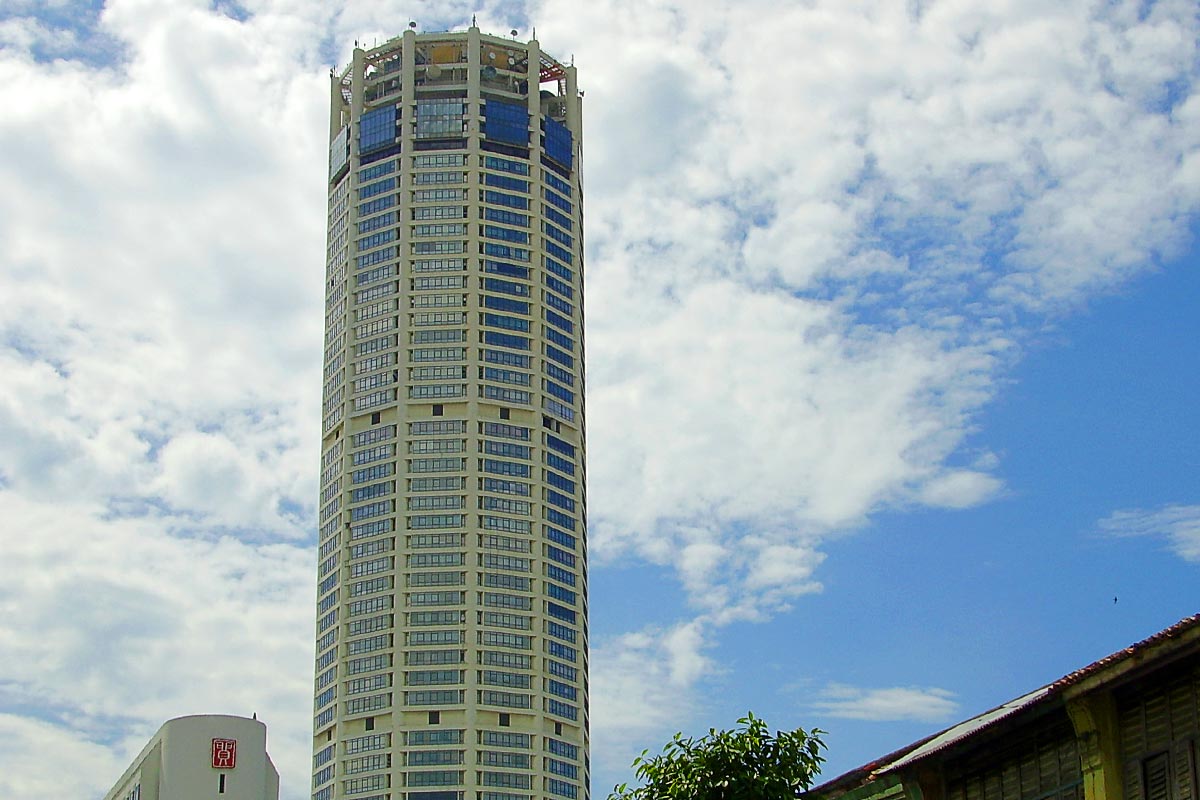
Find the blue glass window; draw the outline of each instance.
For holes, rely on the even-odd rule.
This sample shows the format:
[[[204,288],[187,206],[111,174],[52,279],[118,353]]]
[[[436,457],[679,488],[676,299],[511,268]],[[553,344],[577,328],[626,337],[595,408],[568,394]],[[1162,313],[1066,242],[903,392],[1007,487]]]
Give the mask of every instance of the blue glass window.
[[[529,216],[524,214],[499,209],[489,208],[484,208],[484,217],[486,220],[499,222],[505,224],[524,227],[529,227]]]
[[[550,578],[570,586],[575,586],[576,580],[574,573],[563,569],[554,565],[548,564],[546,567],[546,575]],[[568,660],[575,661],[574,657]]]
[[[576,452],[576,448],[567,442],[551,434],[546,434],[546,445],[552,449],[574,459]]]
[[[528,374],[514,371],[491,368],[490,367],[483,370],[483,376],[485,380],[495,381],[505,383],[510,383],[527,386],[530,384],[531,378]]]
[[[544,372],[555,379],[564,383],[569,386],[574,386],[574,376],[570,373],[553,364],[546,362],[544,364]]]
[[[572,168],[572,136],[570,130],[562,123],[547,116],[545,120],[545,151],[548,156],[569,169]]]
[[[523,244],[528,244],[530,239],[530,233],[523,231],[518,231],[491,225],[484,225],[482,228],[482,233],[485,237]]]
[[[544,295],[546,303],[550,306],[568,315],[573,315],[573,305],[555,294],[545,293]]]
[[[575,649],[556,641],[548,641],[546,643],[546,651],[551,655],[566,661],[577,662],[577,653]],[[574,575],[570,573],[566,573],[570,578],[569,584],[574,585]],[[554,567],[548,567],[548,573],[554,569],[558,569]]]
[[[484,331],[484,341],[486,344],[523,350],[530,350],[530,339],[523,337],[492,331]]]
[[[360,153],[368,153],[394,143],[396,135],[397,110],[395,106],[387,106],[362,114],[360,118],[359,135],[359,147]]]
[[[551,255],[568,264],[573,264],[573,254],[552,242],[546,242],[546,250]]]
[[[531,356],[503,351],[484,349],[482,352],[483,360],[489,363],[493,363],[527,369],[531,366],[532,361]]]
[[[484,278],[484,288],[489,291],[493,291],[516,296],[528,297],[530,293],[529,287],[523,284],[492,278]]]
[[[531,254],[529,250],[522,248],[512,247],[492,242],[483,242],[483,251],[485,255],[507,258],[528,262],[531,260]]]
[[[544,312],[546,321],[568,333],[573,333],[573,323],[564,317],[552,311],[547,310]]]
[[[489,98],[484,101],[484,134],[486,139],[524,146],[528,146],[529,115],[526,107],[520,104],[505,102]]]
[[[507,457],[526,459],[530,459],[532,450],[529,446],[516,444],[508,442],[498,442],[489,440],[485,440],[485,453]]]
[[[392,241],[396,238],[396,231],[394,228],[378,232],[357,240],[356,246],[359,251],[362,251],[373,248],[385,243]]]
[[[553,209],[548,206],[544,205],[543,210],[548,219],[568,231],[573,230],[573,222],[569,217]]]
[[[397,161],[387,161],[359,171],[358,176],[359,183],[370,181],[396,171]]]
[[[508,189],[514,191],[529,192],[529,182],[527,181],[500,175],[489,173],[484,173],[484,180],[485,185]]]
[[[572,189],[569,183],[549,173],[545,173],[545,179],[547,184],[567,197],[572,197]]]
[[[569,512],[574,513],[576,505],[574,500],[558,492],[551,490],[547,490],[547,501],[564,509]]]
[[[393,193],[359,205],[358,212],[359,216],[366,216],[391,207],[395,205],[396,201],[396,197]]]
[[[573,288],[551,276],[547,275],[544,278],[546,285],[553,290],[563,295],[568,298],[573,298]]]
[[[364,220],[358,223],[358,233],[363,234],[395,223],[396,219],[395,211]]]
[[[396,172],[396,161],[386,161],[381,164],[377,164],[373,167],[369,167],[359,170],[359,183],[364,185],[366,181],[371,181]]]
[[[575,475],[575,468],[573,463],[551,453],[546,453],[546,464],[570,475]]]
[[[529,199],[527,198],[494,191],[484,190],[484,199],[487,203],[525,210],[529,208]]]
[[[573,271],[564,265],[548,257],[544,257],[544,264],[547,270],[562,278],[567,281],[573,281]]]
[[[575,530],[576,526],[576,522],[574,518],[553,509],[545,508],[546,518],[553,523],[565,527],[569,530]]]
[[[575,482],[548,470],[546,473],[546,479],[549,484],[565,492],[572,494],[575,492]]]
[[[566,353],[548,344],[545,348],[545,352],[548,357],[562,364],[568,368],[573,370],[573,357]]]
[[[530,321],[514,317],[496,314],[483,314],[483,321],[486,326],[504,328],[504,329],[528,332],[531,326]]]
[[[507,263],[490,260],[484,260],[483,265],[484,271],[518,278],[528,279],[530,274],[529,268]]]
[[[545,328],[545,332],[547,339],[556,344],[569,350],[573,350],[574,343],[573,340],[563,335],[553,328]]]
[[[547,539],[571,548],[575,550],[576,544],[576,537],[549,526],[543,526],[545,534]]]
[[[574,404],[574,394],[570,391],[554,382],[547,380],[545,382],[547,391],[552,395],[569,404]]]
[[[567,552],[552,545],[546,545],[546,557],[561,564],[571,567],[575,567],[575,555]]]
[[[552,622],[547,622],[547,632],[552,636],[574,643],[577,639],[577,633],[574,629]]]
[[[544,193],[547,200],[569,214],[573,213],[573,204],[568,200],[560,196],[553,192],[547,191]]]
[[[397,184],[396,178],[393,177],[374,183],[359,187],[358,192],[358,199],[363,200],[378,195],[396,188]]]
[[[491,156],[484,156],[484,166],[489,169],[493,169],[511,172],[522,175],[529,175],[530,171],[529,165],[524,162]]]
[[[460,100],[431,99],[433,100],[418,100],[416,112],[416,134],[418,139],[428,139],[462,137],[464,129],[464,103]]]
[[[393,246],[364,255],[356,258],[356,268],[361,269],[396,257],[396,248]]]
[[[547,750],[551,753],[563,757],[573,759],[578,759],[579,747],[554,739],[547,739]],[[563,669],[570,670],[570,675],[561,674],[555,671],[553,662],[551,662],[551,673],[570,680],[575,680],[576,669],[562,666]]]
[[[575,592],[553,583],[546,583],[546,594],[559,600],[573,604],[577,603],[577,597]],[[563,675],[562,673],[557,673],[551,668],[551,674],[558,674],[571,680],[575,679],[574,674]],[[572,668],[562,667],[565,670],[573,670]]]
[[[530,477],[530,467],[526,464],[488,459],[482,460],[482,471],[494,474],[506,475],[526,478]],[[571,585],[574,585],[572,580]]]
[[[529,314],[529,303],[505,298],[486,295],[483,298],[483,304],[485,308],[523,314]],[[528,330],[527,326],[521,330]]]
[[[569,247],[573,247],[573,237],[568,234],[563,232],[556,227],[547,223],[543,223],[543,231],[552,238]]]
[[[552,679],[548,681],[548,690],[553,694],[573,700],[577,697],[577,692],[575,688],[567,684],[556,681]]]

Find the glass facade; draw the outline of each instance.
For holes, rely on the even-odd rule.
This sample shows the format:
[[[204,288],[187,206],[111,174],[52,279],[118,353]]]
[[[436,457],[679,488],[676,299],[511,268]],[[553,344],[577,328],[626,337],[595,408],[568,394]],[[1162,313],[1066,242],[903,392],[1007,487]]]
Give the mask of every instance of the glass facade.
[[[424,35],[410,31],[370,51],[356,50],[351,64],[332,78],[319,534],[312,797],[333,800],[522,800],[588,797],[587,603],[581,229],[579,176],[580,100],[574,71],[528,44],[471,30]]]

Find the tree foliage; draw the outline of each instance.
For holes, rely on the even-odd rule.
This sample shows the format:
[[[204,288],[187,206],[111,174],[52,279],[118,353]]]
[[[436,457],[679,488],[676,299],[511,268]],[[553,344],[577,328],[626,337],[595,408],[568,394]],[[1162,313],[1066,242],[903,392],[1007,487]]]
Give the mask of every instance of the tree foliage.
[[[677,733],[658,756],[647,758],[647,750],[634,760],[635,775],[644,785],[631,789],[625,783],[615,787],[608,800],[783,800],[811,787],[824,759],[820,752],[825,748],[820,729],[769,732],[766,722],[748,712],[735,729],[726,731],[709,730],[708,734],[697,739]]]

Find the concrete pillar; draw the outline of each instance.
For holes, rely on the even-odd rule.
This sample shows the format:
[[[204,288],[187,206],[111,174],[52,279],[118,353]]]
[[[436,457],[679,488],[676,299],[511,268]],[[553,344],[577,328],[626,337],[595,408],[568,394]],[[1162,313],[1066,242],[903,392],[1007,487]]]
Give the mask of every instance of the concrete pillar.
[[[1110,692],[1094,692],[1087,695],[1068,700],[1066,707],[1077,738],[1081,767],[1085,800],[1124,800],[1120,761],[1118,730],[1115,703]]]

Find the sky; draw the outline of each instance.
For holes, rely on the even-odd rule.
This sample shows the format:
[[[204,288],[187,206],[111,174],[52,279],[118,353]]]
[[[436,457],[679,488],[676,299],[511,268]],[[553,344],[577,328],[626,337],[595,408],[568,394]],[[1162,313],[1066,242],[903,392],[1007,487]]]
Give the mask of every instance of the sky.
[[[1193,0],[913,0],[492,2],[364,0],[0,0],[0,514],[4,559],[0,606],[0,794],[101,797],[163,720],[188,713],[255,713],[265,721],[286,800],[309,796],[328,69],[347,62],[354,42],[383,42],[416,20],[420,30],[514,30],[579,68],[584,120],[593,796],[604,797],[644,747],[655,751],[674,733],[729,727],[749,709],[775,729],[824,729],[828,778],[1050,681],[1200,610],[1200,313],[1200,20]]]

